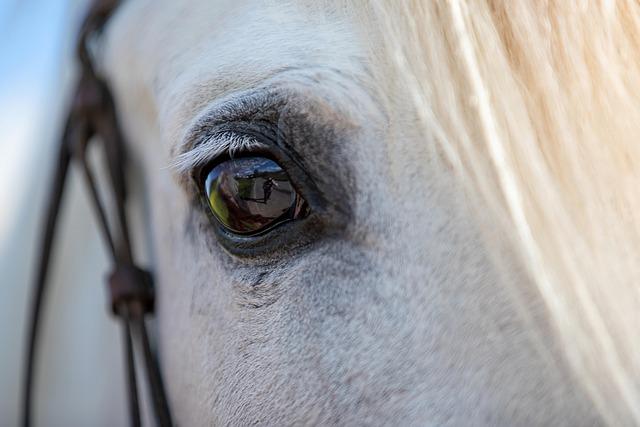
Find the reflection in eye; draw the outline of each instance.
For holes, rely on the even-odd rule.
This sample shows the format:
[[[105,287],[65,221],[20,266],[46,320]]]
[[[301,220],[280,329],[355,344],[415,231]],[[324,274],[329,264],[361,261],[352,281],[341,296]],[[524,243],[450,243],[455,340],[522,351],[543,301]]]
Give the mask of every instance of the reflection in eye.
[[[207,175],[205,181],[205,189],[210,208],[219,222],[232,232],[239,234],[256,234],[283,222],[304,216],[307,210],[306,203],[293,187],[287,173],[275,162],[269,159],[261,157],[245,157],[225,161],[214,167]]]

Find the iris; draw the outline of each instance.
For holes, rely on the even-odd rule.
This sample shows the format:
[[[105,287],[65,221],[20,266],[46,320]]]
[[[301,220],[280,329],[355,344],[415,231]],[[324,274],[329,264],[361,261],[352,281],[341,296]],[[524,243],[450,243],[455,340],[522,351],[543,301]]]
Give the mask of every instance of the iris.
[[[294,188],[288,175],[275,161],[262,157],[242,157],[224,161],[213,167],[206,175],[204,186],[209,206],[216,219],[229,231],[237,234],[250,235],[262,233],[281,223],[299,218],[305,215],[307,209],[305,201]]]

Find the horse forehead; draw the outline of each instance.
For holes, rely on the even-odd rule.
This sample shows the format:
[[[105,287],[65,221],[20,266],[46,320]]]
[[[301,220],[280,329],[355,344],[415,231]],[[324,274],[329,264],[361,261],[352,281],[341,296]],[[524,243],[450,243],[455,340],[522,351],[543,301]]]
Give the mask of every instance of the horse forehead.
[[[263,2],[247,0],[228,0],[164,1],[141,0],[126,4],[109,29],[105,64],[108,72],[120,87],[133,85],[144,86],[157,113],[159,124],[177,131],[210,101],[229,93],[253,87],[281,70],[310,67],[324,67],[337,69],[346,74],[362,68],[363,46],[345,12],[335,13],[336,7],[326,2],[309,3],[299,2]]]

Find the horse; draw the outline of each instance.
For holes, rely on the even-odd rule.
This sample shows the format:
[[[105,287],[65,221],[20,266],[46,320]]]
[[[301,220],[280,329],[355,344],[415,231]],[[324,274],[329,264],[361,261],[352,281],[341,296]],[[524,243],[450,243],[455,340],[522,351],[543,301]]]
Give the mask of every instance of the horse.
[[[121,5],[96,43],[99,69],[111,87],[130,153],[142,217],[138,232],[149,237],[145,250],[156,276],[159,357],[173,417],[179,425],[640,425],[640,294],[638,290],[640,244],[638,208],[640,105],[640,5],[631,0],[586,2],[468,1],[366,1],[134,0]]]

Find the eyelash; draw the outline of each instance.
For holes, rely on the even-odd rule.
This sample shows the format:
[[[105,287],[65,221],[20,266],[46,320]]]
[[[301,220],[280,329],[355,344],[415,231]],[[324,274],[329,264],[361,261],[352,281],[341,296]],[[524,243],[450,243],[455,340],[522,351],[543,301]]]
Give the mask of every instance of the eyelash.
[[[265,144],[258,141],[255,137],[227,130],[210,134],[199,143],[192,149],[177,156],[176,160],[172,163],[172,168],[180,175],[191,171],[190,175],[195,176],[194,172],[201,172],[202,169],[223,158],[232,158],[241,153],[268,149]],[[215,148],[209,147],[209,141],[217,141]]]

